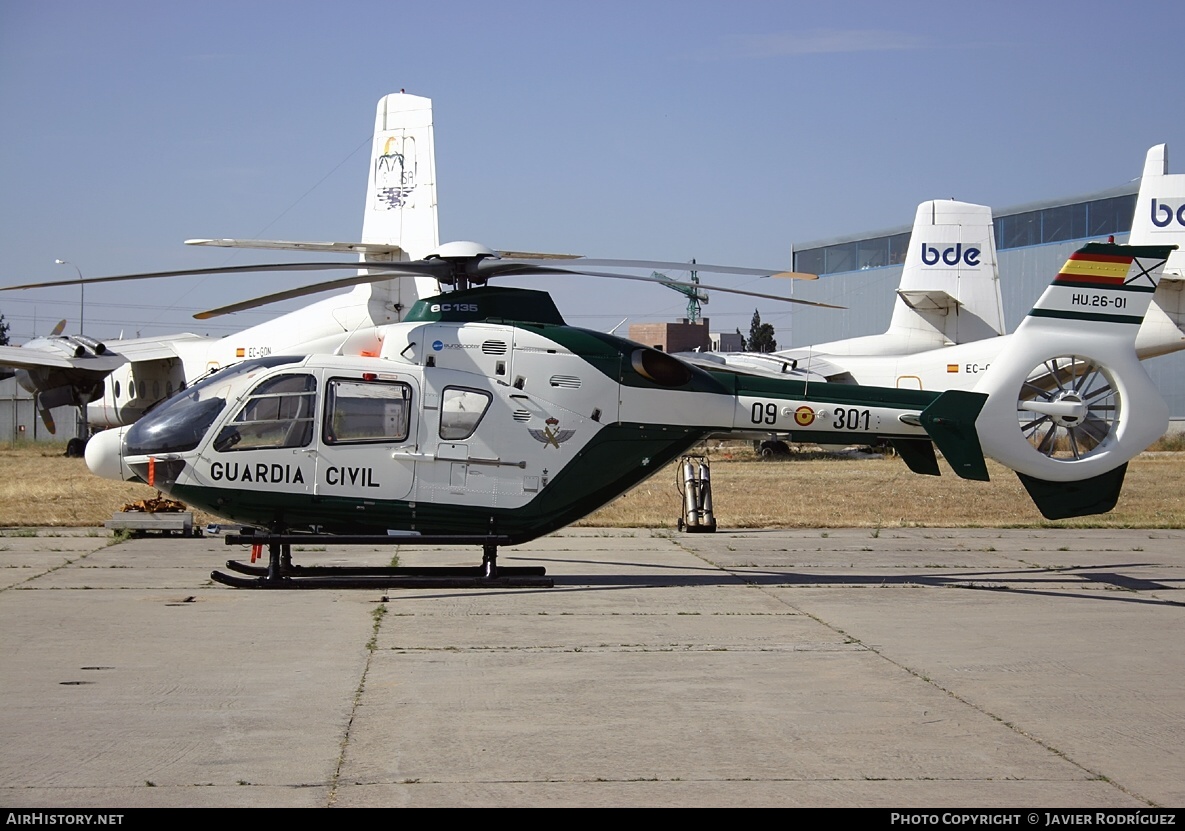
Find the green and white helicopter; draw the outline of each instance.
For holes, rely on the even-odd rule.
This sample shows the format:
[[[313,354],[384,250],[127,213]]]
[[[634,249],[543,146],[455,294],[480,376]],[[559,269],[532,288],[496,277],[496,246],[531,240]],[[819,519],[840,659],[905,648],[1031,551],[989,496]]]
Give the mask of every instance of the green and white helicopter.
[[[524,273],[594,272],[599,261],[575,259],[555,268],[505,258],[475,243],[450,243],[421,260],[388,264],[383,276],[431,277],[452,291],[418,300],[400,322],[378,327],[374,354],[272,355],[227,367],[167,400],[131,426],[98,434],[87,446],[86,461],[94,473],[116,479],[138,478],[181,500],[260,531],[227,538],[269,547],[267,567],[228,563],[240,576],[214,572],[227,585],[257,587],[394,585],[403,580],[460,581],[461,585],[548,585],[541,569],[498,568],[497,547],[526,542],[572,523],[637,484],[708,436],[773,431],[820,443],[891,441],[915,473],[939,474],[935,446],[959,477],[987,480],[986,455],[1015,470],[1044,516],[1059,519],[1109,511],[1116,503],[1128,461],[1164,433],[1169,409],[1139,362],[1134,341],[1172,247],[1091,243],[1073,254],[973,390],[927,391],[832,384],[703,368],[615,335],[568,326],[545,292],[486,285],[488,279]],[[324,569],[291,564],[290,544],[327,535],[337,541],[410,541],[470,544],[484,548],[483,564],[472,569],[435,569],[409,576],[399,569]]]

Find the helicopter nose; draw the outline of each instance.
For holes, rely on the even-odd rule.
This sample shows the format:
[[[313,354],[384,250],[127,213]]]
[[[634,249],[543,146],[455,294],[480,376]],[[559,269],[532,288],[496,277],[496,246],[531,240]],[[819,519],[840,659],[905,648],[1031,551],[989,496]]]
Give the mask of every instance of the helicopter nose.
[[[122,458],[123,437],[127,428],[105,430],[96,434],[87,443],[84,455],[87,466],[93,474],[117,481],[128,481],[138,479],[123,463]]]

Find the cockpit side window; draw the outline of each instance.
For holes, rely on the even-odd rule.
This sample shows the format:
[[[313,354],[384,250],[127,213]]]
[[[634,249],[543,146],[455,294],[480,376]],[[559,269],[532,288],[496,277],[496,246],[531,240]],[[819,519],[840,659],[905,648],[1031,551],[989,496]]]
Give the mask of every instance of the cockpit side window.
[[[482,391],[460,388],[446,388],[442,395],[439,436],[442,440],[457,441],[469,438],[475,431],[491,402],[490,394]]]
[[[361,381],[346,379],[331,379],[326,386],[328,390],[323,430],[323,437],[326,444],[405,441],[408,437],[411,400],[411,387],[405,383],[380,381]]]
[[[221,452],[256,449],[305,447],[312,441],[316,391],[316,377],[304,373],[278,375],[265,380],[255,387],[232,421],[225,425],[214,442],[214,450]]]

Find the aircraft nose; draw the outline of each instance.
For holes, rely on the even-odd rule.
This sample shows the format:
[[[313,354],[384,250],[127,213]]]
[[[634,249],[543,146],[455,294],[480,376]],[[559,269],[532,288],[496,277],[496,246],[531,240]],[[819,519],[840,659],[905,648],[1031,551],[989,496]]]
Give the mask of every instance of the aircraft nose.
[[[126,428],[103,430],[88,440],[84,455],[87,466],[93,474],[117,481],[128,481],[138,479],[122,462],[123,437]]]

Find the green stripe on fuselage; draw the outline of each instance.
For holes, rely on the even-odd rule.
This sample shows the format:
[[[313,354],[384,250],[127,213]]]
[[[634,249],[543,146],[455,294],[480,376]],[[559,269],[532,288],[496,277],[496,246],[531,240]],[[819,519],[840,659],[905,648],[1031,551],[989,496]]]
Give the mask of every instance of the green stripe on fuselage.
[[[1103,322],[1140,325],[1143,320],[1143,316],[1101,314],[1097,313],[1059,310],[1053,309],[1034,309],[1029,312],[1029,316],[1055,319],[1072,320],[1080,320],[1096,322]]]
[[[389,529],[417,531],[426,534],[496,534],[509,536],[517,544],[542,536],[579,520],[653,474],[705,437],[708,430],[683,426],[616,424],[603,427],[566,467],[556,472],[535,498],[519,509],[407,500],[366,499],[257,490],[173,485],[168,491],[171,496],[225,518],[253,526],[297,531],[317,527],[328,533],[384,533]]]

